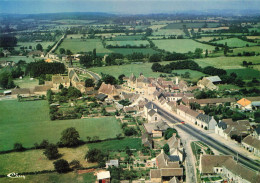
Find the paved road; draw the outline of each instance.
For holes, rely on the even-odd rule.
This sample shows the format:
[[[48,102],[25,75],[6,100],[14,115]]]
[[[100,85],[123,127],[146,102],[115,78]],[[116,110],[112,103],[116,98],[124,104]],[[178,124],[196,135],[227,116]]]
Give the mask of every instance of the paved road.
[[[74,69],[80,71],[81,72],[85,72],[89,74],[97,81],[101,79],[101,77],[97,74],[91,71],[78,67],[73,67]]]
[[[245,156],[231,149],[227,146],[211,138],[211,137],[204,133],[198,130],[192,126],[186,123],[187,124],[181,125],[178,126],[178,127],[191,135],[195,137],[199,140],[207,144],[212,147],[218,151],[223,154],[235,156],[234,157],[236,160],[238,155],[238,162],[254,170],[259,171],[260,169],[260,163],[248,158]],[[171,114],[167,112],[159,106],[155,104],[158,108],[158,113],[167,120],[172,123],[178,123],[182,121],[172,114]]]

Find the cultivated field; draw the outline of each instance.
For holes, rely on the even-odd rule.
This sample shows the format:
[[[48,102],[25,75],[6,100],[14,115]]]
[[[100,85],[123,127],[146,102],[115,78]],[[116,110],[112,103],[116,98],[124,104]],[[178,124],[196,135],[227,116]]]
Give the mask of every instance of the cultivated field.
[[[79,132],[80,136],[82,140],[86,140],[87,136],[93,137],[94,136],[99,136],[100,139],[103,139],[116,137],[116,135],[122,132],[120,127],[118,123],[114,117],[96,118],[70,120],[50,121],[49,116],[49,109],[47,101],[18,102],[15,99],[10,101],[0,101],[0,131],[3,133],[0,133],[0,150],[9,150],[13,148],[13,144],[17,142],[21,143],[26,147],[32,147],[36,142],[39,143],[44,139],[46,139],[54,143],[58,142],[60,138],[62,131],[67,128],[71,127],[75,127]]]
[[[75,38],[75,39],[66,38],[61,44],[56,51],[56,53],[59,53],[59,49],[62,48],[71,50],[74,53],[82,52],[86,52],[93,51],[93,49],[96,49],[96,51],[98,54],[102,54],[111,53],[111,51],[103,47],[102,43],[100,39],[87,39],[84,41],[85,40]]]
[[[126,45],[135,46],[139,46],[143,45],[144,46],[149,45],[149,42],[146,40],[129,40],[127,41],[106,41],[106,45],[109,46],[107,45],[116,46],[128,46]]]
[[[228,38],[230,39],[226,39],[213,42],[216,43],[225,45],[223,44],[227,43],[228,46],[231,47],[245,47],[246,45],[253,46],[258,45],[255,43],[253,43],[241,40],[242,39],[234,38]]]
[[[200,43],[197,42],[190,39],[166,39],[164,40],[153,40],[153,43],[160,49],[162,49],[166,51],[181,53],[185,53],[190,52],[188,51],[194,52],[196,48],[200,48],[204,50],[204,52],[207,48],[208,50],[212,50],[216,49],[212,46]]]

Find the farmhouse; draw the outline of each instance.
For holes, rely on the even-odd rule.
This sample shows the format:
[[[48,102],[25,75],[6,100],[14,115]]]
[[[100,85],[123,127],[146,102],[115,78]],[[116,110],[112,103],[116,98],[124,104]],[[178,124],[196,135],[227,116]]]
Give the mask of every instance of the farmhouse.
[[[110,176],[111,178],[110,173],[109,171],[103,171],[98,173],[97,172],[97,177],[98,183],[109,183],[110,181]]]
[[[253,110],[254,107],[255,109],[259,108],[260,104],[260,97],[246,97],[248,98],[243,98],[238,101],[237,102],[236,106],[242,110],[246,111],[250,111]]]
[[[211,77],[205,77],[201,80],[198,81],[197,86],[203,89],[216,90],[218,90],[218,86],[214,85],[220,83],[221,81],[221,79],[217,76],[213,76]]]
[[[58,89],[59,91],[59,86],[62,85],[64,86],[62,87],[68,88],[70,85],[70,80],[68,76],[64,76],[54,75],[52,77],[53,88],[52,89],[57,91]]]
[[[167,144],[169,145],[170,151],[169,150],[170,155],[170,159],[174,161],[178,161],[182,162],[184,159],[184,152],[182,147],[181,146],[180,138],[177,138],[175,133],[174,135],[173,133],[173,136],[171,138],[167,140]]]
[[[248,150],[248,151],[253,153],[255,155],[259,157],[260,157],[260,140],[256,138],[255,138],[252,136],[249,135],[243,139],[242,144],[244,148]]]
[[[236,99],[234,98],[211,98],[207,99],[192,99],[191,98],[190,103],[192,102],[195,103],[200,104],[200,106],[205,106],[209,105],[212,106],[216,106],[221,105],[228,104],[232,106],[236,103]]]
[[[113,99],[114,97],[119,95],[119,94],[117,90],[114,85],[108,84],[106,84],[103,82],[100,87],[98,91],[100,93],[102,93],[108,95],[108,98]]]

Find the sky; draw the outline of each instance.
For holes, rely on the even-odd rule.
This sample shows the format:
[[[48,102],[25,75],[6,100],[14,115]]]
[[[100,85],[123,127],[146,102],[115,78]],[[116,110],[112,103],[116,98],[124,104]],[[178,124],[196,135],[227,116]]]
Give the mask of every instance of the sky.
[[[49,13],[68,12],[105,12],[109,13],[130,14],[138,14],[161,13],[174,13],[184,11],[202,11],[204,12],[213,9],[221,10],[226,9],[230,9],[238,11],[245,10],[249,11],[253,9],[254,10],[260,10],[260,0],[0,0],[0,13],[25,14]]]

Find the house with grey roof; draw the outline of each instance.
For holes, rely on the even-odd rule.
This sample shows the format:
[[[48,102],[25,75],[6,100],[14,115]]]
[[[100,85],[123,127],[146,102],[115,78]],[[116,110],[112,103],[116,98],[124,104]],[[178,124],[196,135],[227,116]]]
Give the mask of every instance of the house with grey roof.
[[[184,150],[182,146],[181,145],[180,138],[177,138],[175,133],[174,135],[173,133],[173,136],[167,140],[167,144],[169,145],[170,152],[169,150],[170,158],[172,161],[176,161],[183,162],[184,158]]]
[[[157,110],[157,106],[153,103],[151,102],[149,102],[145,104],[144,109],[144,115],[145,117],[148,121],[150,123],[158,122],[162,120],[162,117],[158,114]]]
[[[113,166],[118,167],[119,166],[119,162],[116,158],[115,160],[110,160],[106,162],[106,168],[113,167]]]
[[[260,126],[259,126],[254,130],[253,135],[253,136],[259,140],[260,140]]]
[[[196,124],[202,128],[210,130],[214,130],[216,125],[217,125],[217,123],[213,116],[211,116],[200,113],[196,118],[197,119],[195,123]]]
[[[142,143],[144,147],[149,147],[151,150],[153,147],[153,141],[151,135],[150,135],[147,133],[143,133],[141,137]]]
[[[250,152],[251,152],[255,155],[259,157],[260,157],[260,140],[250,135],[249,135],[243,139],[242,142],[242,146]]]

